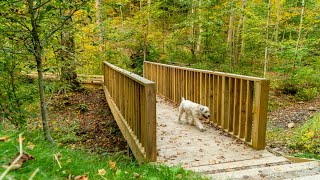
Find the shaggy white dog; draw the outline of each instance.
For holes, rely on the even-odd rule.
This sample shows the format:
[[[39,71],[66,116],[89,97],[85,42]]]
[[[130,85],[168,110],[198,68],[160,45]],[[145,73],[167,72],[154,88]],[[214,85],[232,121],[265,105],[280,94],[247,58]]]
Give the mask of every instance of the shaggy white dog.
[[[201,131],[204,131],[205,129],[201,123],[199,119],[203,118],[207,118],[206,119],[210,117],[209,108],[206,106],[201,105],[184,99],[186,98],[182,97],[182,99],[181,103],[179,107],[179,115],[178,122],[181,123],[182,123],[181,118],[182,114],[185,113],[185,119],[187,124],[189,124],[189,118],[187,117],[191,116],[191,125],[194,125],[195,122],[196,124]]]

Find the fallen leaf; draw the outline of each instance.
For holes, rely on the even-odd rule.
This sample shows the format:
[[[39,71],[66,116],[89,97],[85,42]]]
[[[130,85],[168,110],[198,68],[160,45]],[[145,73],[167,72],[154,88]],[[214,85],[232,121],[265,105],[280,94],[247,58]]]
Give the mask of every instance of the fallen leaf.
[[[86,175],[80,175],[78,176],[77,176],[73,179],[76,180],[88,180],[88,176]]]
[[[177,177],[178,179],[182,179],[183,178],[182,174],[178,174]]]
[[[216,160],[209,160],[209,164],[216,164]]]
[[[22,140],[22,142],[26,139],[23,137],[21,138]],[[15,139],[19,142],[20,142],[19,139],[19,138]]]
[[[134,172],[133,174],[135,178],[140,178],[141,175],[138,173]]]
[[[29,142],[28,141],[26,148],[30,150],[33,150],[35,146],[33,143]]]
[[[104,176],[106,174],[106,170],[104,169],[99,169],[98,171],[98,175]]]
[[[225,157],[223,156],[218,156],[217,159],[225,159]]]
[[[109,165],[110,169],[115,170],[116,170],[117,166],[116,168],[116,162],[114,162],[111,160],[109,160]]]
[[[7,136],[2,136],[4,137],[0,137],[0,141],[6,142],[10,140],[11,139]]]
[[[33,156],[29,155],[30,154],[23,153],[22,157],[13,165],[12,170],[14,170],[18,169],[22,167],[23,163],[29,160],[34,159]],[[5,165],[1,167],[8,168],[19,155],[19,152],[8,165]]]

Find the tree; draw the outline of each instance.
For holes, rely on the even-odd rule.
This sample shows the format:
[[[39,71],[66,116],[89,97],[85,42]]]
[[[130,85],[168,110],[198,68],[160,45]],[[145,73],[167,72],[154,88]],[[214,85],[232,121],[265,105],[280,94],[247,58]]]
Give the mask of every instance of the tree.
[[[44,1],[27,0],[29,1],[1,1],[1,7],[3,7],[1,21],[5,23],[11,23],[16,29],[18,33],[14,35],[16,39],[21,39],[24,43],[26,50],[32,54],[38,74],[38,84],[40,100],[42,125],[45,139],[53,143],[54,142],[49,132],[48,123],[47,103],[45,98],[43,72],[44,70],[43,60],[44,50],[49,46],[51,38],[60,31],[64,29],[65,26],[74,14],[76,12],[86,4],[85,1],[51,1],[51,0],[43,2]],[[69,10],[67,14],[59,16],[59,11],[62,7]]]
[[[268,9],[267,13],[268,13],[267,17],[266,30],[266,41],[265,52],[264,67],[264,77],[266,77],[268,63],[269,57],[269,50],[268,52],[269,46],[269,31],[270,15],[270,8],[271,0],[269,0],[268,3]]]
[[[294,65],[294,69],[296,66],[298,53],[299,45],[301,37],[303,23],[304,11],[305,5],[305,1],[303,0],[302,1],[301,13],[299,27],[298,37],[296,43],[295,52]]]

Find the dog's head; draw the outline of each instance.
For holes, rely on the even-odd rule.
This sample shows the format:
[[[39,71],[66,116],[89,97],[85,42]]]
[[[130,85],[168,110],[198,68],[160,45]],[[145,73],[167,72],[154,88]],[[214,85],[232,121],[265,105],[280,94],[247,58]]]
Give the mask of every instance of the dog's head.
[[[207,119],[211,116],[209,110],[210,109],[206,106],[202,106],[202,104],[199,108],[201,113],[203,117]]]

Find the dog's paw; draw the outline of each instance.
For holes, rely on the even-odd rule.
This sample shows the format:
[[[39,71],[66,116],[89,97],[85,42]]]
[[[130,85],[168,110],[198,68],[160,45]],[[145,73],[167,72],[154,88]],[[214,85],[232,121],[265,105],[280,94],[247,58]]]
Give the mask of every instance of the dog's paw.
[[[203,132],[207,130],[203,127],[201,128],[200,129],[201,132]]]

